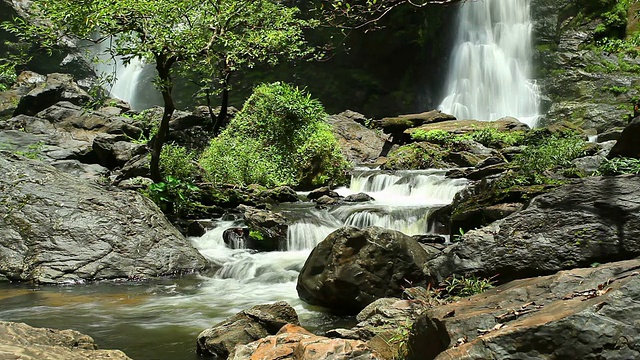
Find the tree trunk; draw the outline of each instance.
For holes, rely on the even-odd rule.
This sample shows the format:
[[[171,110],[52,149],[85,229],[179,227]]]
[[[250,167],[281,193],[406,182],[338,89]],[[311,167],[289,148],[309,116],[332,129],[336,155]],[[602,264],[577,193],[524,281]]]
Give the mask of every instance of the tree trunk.
[[[166,137],[169,131],[169,123],[175,110],[175,107],[172,96],[172,89],[170,69],[176,59],[171,58],[167,59],[165,55],[160,55],[156,57],[156,68],[161,82],[160,89],[164,104],[164,109],[163,114],[158,131],[153,142],[153,146],[151,154],[150,172],[151,178],[155,183],[162,182],[163,178],[159,168],[160,156]]]
[[[218,135],[221,129],[226,123],[227,118],[228,114],[229,96],[228,83],[230,76],[230,72],[227,72],[224,77],[222,84],[223,88],[222,93],[222,97],[221,108],[214,126],[213,133],[214,135]]]

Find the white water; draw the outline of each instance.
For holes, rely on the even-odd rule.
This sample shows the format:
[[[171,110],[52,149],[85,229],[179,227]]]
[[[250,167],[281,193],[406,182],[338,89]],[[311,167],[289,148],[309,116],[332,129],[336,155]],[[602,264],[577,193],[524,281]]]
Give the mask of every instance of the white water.
[[[96,46],[96,55],[98,60],[95,65],[95,69],[98,75],[108,78],[114,77],[113,81],[105,84],[105,89],[110,96],[128,102],[132,109],[140,111],[163,103],[159,92],[152,83],[155,76],[155,71],[152,66],[146,64],[138,57],[132,58],[129,63],[125,65],[120,57],[113,57],[109,54],[108,41],[104,41]]]
[[[512,116],[534,128],[539,117],[539,90],[535,82],[531,80],[532,46],[532,33],[533,27],[530,15],[530,0],[484,0],[466,2],[461,5],[457,20],[457,38],[450,63],[446,86],[446,96],[439,107],[441,111],[451,114],[460,119],[494,120],[507,116]]]

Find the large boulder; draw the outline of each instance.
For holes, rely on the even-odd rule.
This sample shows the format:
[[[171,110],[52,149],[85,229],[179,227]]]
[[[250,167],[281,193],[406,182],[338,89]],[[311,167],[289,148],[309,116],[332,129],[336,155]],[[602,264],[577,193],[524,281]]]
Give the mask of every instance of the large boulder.
[[[454,273],[461,274],[466,273],[489,277],[497,276],[503,280],[551,274],[561,270],[624,259],[630,259],[640,255],[640,207],[637,200],[640,196],[640,176],[621,176],[617,177],[594,177],[577,180],[536,197],[527,208],[482,228],[470,231],[463,235],[461,241],[445,251],[444,255],[430,261],[429,268],[433,275],[442,280]]]
[[[271,211],[247,207],[244,213],[245,222],[249,230],[249,236],[250,248],[261,250],[285,250],[287,242],[288,222],[286,218],[279,214]]]
[[[472,297],[428,310],[421,315],[413,326],[408,343],[410,351],[409,359],[424,360],[467,359],[471,360],[498,359],[640,359],[640,276],[638,272],[640,260],[636,259],[591,267],[559,272],[555,275],[517,280]]]
[[[364,116],[351,111],[347,111],[336,115],[328,116],[327,121],[330,125],[343,153],[347,159],[356,164],[366,164],[375,163],[380,156],[385,156],[391,147],[388,136],[384,135],[379,132],[368,128],[355,121],[355,119],[364,118]]]
[[[355,314],[378,298],[400,296],[403,288],[418,285],[426,285],[431,279],[423,273],[423,267],[429,258],[427,252],[412,238],[400,232],[376,227],[370,227],[363,229],[347,226],[334,231],[314,249],[306,261],[298,279],[297,290],[301,299],[311,304],[323,306],[338,312]]]
[[[298,326],[289,324],[285,326],[276,334],[254,342],[236,347],[235,351],[228,359],[235,360],[349,360],[373,360],[384,359],[377,352],[369,347],[362,341],[317,336]]]
[[[464,134],[488,128],[494,128],[501,132],[513,131],[528,130],[529,126],[511,117],[507,117],[492,121],[468,120],[451,120],[426,124],[405,130],[405,134],[409,135],[418,130],[425,131],[440,130],[447,131],[454,134]]]
[[[44,84],[35,88],[21,98],[14,112],[14,116],[22,114],[33,115],[60,101],[67,101],[77,105],[83,105],[88,103],[91,99],[88,93],[79,87],[70,74],[53,73],[48,75]]]
[[[30,160],[0,151],[0,171],[4,174],[0,179],[0,211],[3,215],[0,219],[0,274],[11,280],[47,283],[75,282],[85,280],[120,279],[138,279],[196,271],[206,266],[206,261],[168,221],[152,201],[136,192],[109,190],[96,184],[61,172],[43,162]]]
[[[16,323],[0,321],[0,359],[40,360],[131,360],[120,350],[98,350],[94,340],[90,337],[73,330],[60,330],[44,328],[35,328],[22,323]]]
[[[197,338],[197,353],[202,356],[212,356],[218,359],[226,359],[237,345],[243,345],[277,333],[281,328],[287,324],[294,324],[299,325],[298,315],[291,306],[285,302],[278,302],[273,304],[255,306],[250,309],[242,311],[227,319],[200,333]]]
[[[640,142],[637,141],[640,136],[640,117],[636,117],[623,131],[617,142],[611,150],[608,155],[609,158],[620,157],[627,157],[640,159]]]

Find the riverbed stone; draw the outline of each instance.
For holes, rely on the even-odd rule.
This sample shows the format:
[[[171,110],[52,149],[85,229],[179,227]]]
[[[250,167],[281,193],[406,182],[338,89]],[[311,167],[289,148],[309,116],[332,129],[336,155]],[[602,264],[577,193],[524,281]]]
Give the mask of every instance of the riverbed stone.
[[[585,268],[579,268],[560,272],[554,275],[516,280],[466,299],[429,309],[421,315],[413,326],[409,336],[409,359],[422,360],[468,359],[472,360],[497,359],[635,359],[640,357],[640,301],[640,260],[635,259]]]
[[[227,359],[229,355],[237,345],[242,345],[276,334],[281,328],[287,324],[292,324],[299,325],[298,315],[295,311],[288,303],[281,301],[273,304],[257,305],[247,310],[242,311],[231,317],[201,332],[197,338],[197,353],[202,356],[212,356],[217,359]]]
[[[287,241],[288,222],[285,217],[277,213],[267,210],[247,207],[244,213],[245,222],[249,231],[249,241],[254,244],[251,248],[267,251],[285,250]]]
[[[444,255],[431,260],[428,267],[431,274],[441,280],[453,274],[472,274],[485,277],[497,276],[500,281],[550,274],[561,270],[636,257],[640,255],[640,206],[637,201],[640,196],[640,176],[594,177],[575,180],[534,198],[527,208],[512,214],[485,227],[469,231],[462,236],[461,241],[446,250]]]
[[[61,330],[45,328],[35,328],[23,323],[17,323],[0,321],[0,359],[40,360],[131,360],[126,354],[118,350],[98,350],[97,346],[91,337],[73,330]]]
[[[15,281],[30,281],[42,283],[61,283],[113,279],[141,279],[191,272],[206,268],[207,262],[187,240],[174,228],[151,200],[135,192],[104,188],[93,181],[88,181],[64,173],[40,161],[27,159],[0,151],[0,171],[4,174],[0,179],[0,213],[4,214],[0,219],[0,273]]]
[[[334,360],[375,360],[384,358],[362,341],[317,336],[299,326],[289,324],[285,326],[275,335],[264,338],[246,345],[236,347],[235,352],[228,358],[234,360],[323,360],[327,359]]]
[[[413,238],[397,231],[376,227],[368,227],[363,229],[347,226],[336,230],[314,248],[298,277],[297,290],[300,298],[310,304],[322,306],[338,312],[355,314],[378,298],[400,296],[404,287],[425,285],[432,280],[421,270],[429,258],[427,253]]]
[[[380,157],[385,157],[392,145],[388,136],[378,131],[368,128],[357,122],[357,120],[363,121],[364,115],[356,113],[352,111],[346,111],[336,115],[332,115],[327,118],[327,122],[332,126],[333,133],[343,153],[348,160],[355,164],[372,164],[377,162]]]

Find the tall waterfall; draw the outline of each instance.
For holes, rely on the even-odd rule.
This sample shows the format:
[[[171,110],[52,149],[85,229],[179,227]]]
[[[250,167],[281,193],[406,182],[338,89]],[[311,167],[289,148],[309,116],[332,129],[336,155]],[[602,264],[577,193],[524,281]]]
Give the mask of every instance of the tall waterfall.
[[[512,116],[532,127],[536,125],[539,115],[539,93],[537,85],[531,79],[532,45],[532,25],[530,13],[530,0],[484,0],[465,2],[460,8],[457,20],[457,38],[450,63],[448,77],[446,83],[446,96],[439,107],[441,111],[451,114],[460,119],[494,120],[506,116]]]

